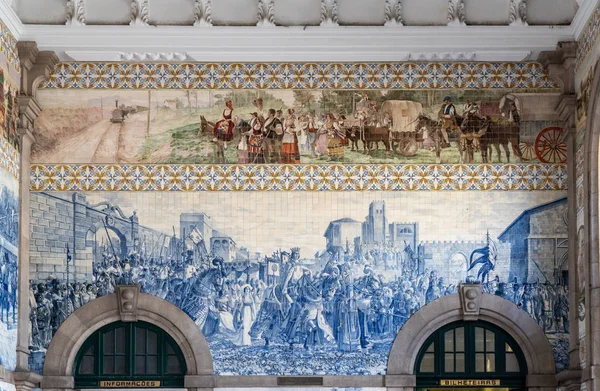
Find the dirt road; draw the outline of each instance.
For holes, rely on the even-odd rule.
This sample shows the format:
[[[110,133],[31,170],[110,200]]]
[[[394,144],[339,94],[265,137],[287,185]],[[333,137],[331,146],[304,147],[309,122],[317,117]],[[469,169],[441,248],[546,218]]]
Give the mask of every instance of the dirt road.
[[[119,138],[121,126],[119,123],[111,123],[108,119],[104,119],[67,139],[61,140],[56,149],[39,154],[34,157],[34,162],[83,164],[81,163],[118,163]]]

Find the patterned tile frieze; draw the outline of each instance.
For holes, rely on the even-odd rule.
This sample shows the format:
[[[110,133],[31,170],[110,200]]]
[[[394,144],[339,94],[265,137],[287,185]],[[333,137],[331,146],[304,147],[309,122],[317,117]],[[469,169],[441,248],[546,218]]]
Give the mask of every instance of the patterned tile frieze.
[[[579,69],[584,62],[589,53],[591,52],[594,46],[597,41],[600,34],[600,7],[597,7],[588,21],[578,42],[577,52],[576,57],[576,69]]]
[[[519,190],[565,190],[567,186],[567,170],[565,164],[496,165],[483,164],[479,165],[32,165],[30,191],[341,191],[374,190],[410,191]]]
[[[74,89],[280,89],[465,89],[552,89],[557,87],[540,64],[535,62],[517,63],[489,63],[467,62],[445,63],[434,62],[430,63],[59,63],[43,88]]]
[[[0,137],[0,168],[5,170],[13,176],[18,179],[19,175],[19,155],[15,148],[5,139],[2,137]]]
[[[20,73],[21,69],[20,66],[20,62],[18,54],[17,43],[16,39],[9,30],[7,26],[0,20],[0,51],[6,58],[8,63],[12,65],[16,71]]]

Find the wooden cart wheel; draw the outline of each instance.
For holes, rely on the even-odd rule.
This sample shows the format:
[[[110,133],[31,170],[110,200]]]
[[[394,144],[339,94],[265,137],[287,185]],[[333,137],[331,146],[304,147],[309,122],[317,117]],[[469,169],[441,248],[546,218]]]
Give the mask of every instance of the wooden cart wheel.
[[[418,144],[416,140],[412,137],[406,137],[401,140],[399,144],[400,152],[403,156],[410,157],[414,156],[417,154],[418,150]]]
[[[534,144],[530,142],[522,142],[524,141],[520,142],[518,151],[514,144],[513,146],[512,144],[513,152],[518,156],[519,150],[521,151],[523,161],[532,161],[537,159],[535,148]]]
[[[549,127],[542,130],[538,135],[535,142],[535,153],[540,162],[545,163],[566,163],[567,159],[567,147],[562,138],[563,129],[559,127]]]

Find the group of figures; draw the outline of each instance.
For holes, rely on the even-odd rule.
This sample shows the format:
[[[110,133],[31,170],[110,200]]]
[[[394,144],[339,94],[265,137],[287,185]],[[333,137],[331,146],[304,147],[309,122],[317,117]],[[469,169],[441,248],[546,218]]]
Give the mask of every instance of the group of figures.
[[[18,115],[17,102],[17,98],[18,94],[16,89],[8,82],[3,69],[0,69],[0,137],[4,138],[18,150],[17,120]]]
[[[217,153],[217,158],[224,159],[223,149],[227,149],[227,143],[233,140],[235,130],[240,132],[240,140],[237,146],[238,154],[238,163],[249,164],[279,163],[294,164],[300,163],[301,152],[314,157],[322,157],[331,160],[338,160],[344,157],[344,146],[348,145],[348,140],[344,127],[345,116],[334,117],[331,113],[323,114],[320,118],[310,111],[297,116],[293,108],[288,109],[285,116],[282,110],[264,109],[262,98],[258,98],[253,101],[257,111],[252,113],[249,121],[242,120],[236,124],[233,120],[233,104],[231,100],[226,101],[226,108],[222,114],[222,119],[213,125],[213,130]],[[202,122],[206,124],[204,117]]]
[[[349,119],[345,115],[326,112],[317,115],[312,110],[298,114],[290,107],[285,114],[282,110],[265,109],[261,98],[254,99],[253,103],[257,111],[253,112],[249,120],[234,121],[232,100],[228,100],[220,120],[213,125],[202,116],[201,128],[205,131],[212,129],[218,162],[225,163],[224,151],[234,139],[234,133],[239,134],[239,143],[237,138],[238,163],[248,164],[275,163],[295,164],[300,163],[300,154],[330,160],[342,160],[346,146],[351,146],[353,151],[359,151],[359,142],[362,142],[363,152],[368,153],[379,148],[381,142],[387,153],[400,151],[404,156],[414,156],[420,148],[424,147],[424,141],[429,139],[429,148],[435,151],[438,163],[440,162],[442,149],[450,147],[451,136],[456,139],[461,163],[474,163],[474,152],[480,151],[483,163],[490,161],[495,147],[498,161],[502,161],[502,148],[509,163],[511,146],[518,158],[523,159],[520,143],[520,114],[514,97],[508,96],[501,100],[499,109],[501,113],[500,119],[494,120],[481,114],[479,106],[476,102],[465,102],[463,113],[459,114],[450,96],[445,97],[435,119],[426,116],[422,111],[403,128],[394,125],[394,120],[402,120],[406,105],[415,102],[401,101],[385,101],[380,109],[366,94],[355,105]]]
[[[16,323],[17,293],[18,282],[17,273],[17,255],[16,250],[18,246],[18,202],[15,194],[5,186],[3,184],[0,188],[0,322],[7,324]]]
[[[288,251],[280,251],[260,261],[265,267],[263,273],[256,265],[227,262],[211,253],[199,258],[194,250],[186,250],[177,256],[157,257],[134,250],[122,260],[106,249],[100,261],[94,263],[93,280],[89,283],[66,283],[50,276],[48,281],[32,281],[30,295],[33,350],[45,349],[61,323],[76,309],[97,297],[113,293],[119,284],[138,283],[142,292],[160,297],[179,307],[193,319],[211,344],[216,343],[228,350],[244,347],[314,351],[365,352],[374,346],[390,346],[399,328],[422,306],[443,296],[457,292],[457,286],[446,283],[437,271],[421,267],[409,248],[395,272],[376,259],[378,251],[372,249],[364,256],[347,249],[334,253],[319,271],[302,263],[298,247]],[[492,279],[486,276],[483,285],[484,292],[504,297],[529,313],[547,333],[568,333],[567,287],[549,283],[501,282],[498,276]],[[383,274],[395,274],[392,278],[384,278]],[[474,277],[467,277],[467,282],[476,282]],[[380,253],[388,251],[382,247]]]

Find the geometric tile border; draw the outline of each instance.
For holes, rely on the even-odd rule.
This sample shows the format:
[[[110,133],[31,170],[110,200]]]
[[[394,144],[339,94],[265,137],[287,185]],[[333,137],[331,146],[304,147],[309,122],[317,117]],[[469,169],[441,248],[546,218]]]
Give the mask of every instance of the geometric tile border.
[[[0,20],[0,53],[6,57],[8,63],[12,65],[17,73],[20,73],[21,69],[20,62],[18,55],[17,45],[17,41],[16,39],[9,30],[7,26]]]
[[[411,191],[444,191],[521,190],[525,191],[544,190],[565,190],[567,186],[567,168],[566,164],[444,165],[331,165],[33,165],[31,169],[30,190],[35,191],[347,191],[370,190]]]
[[[584,62],[587,56],[593,48],[600,35],[600,5],[594,11],[586,24],[578,42],[576,58],[576,69],[579,69]]]
[[[409,89],[413,90],[426,89],[554,89],[558,86],[550,79],[541,64],[534,62],[514,63],[452,62],[405,63],[61,63],[56,66],[44,88],[74,89]]]
[[[19,154],[11,144],[7,140],[0,136],[0,168],[4,169],[10,174],[17,179],[19,178]]]

